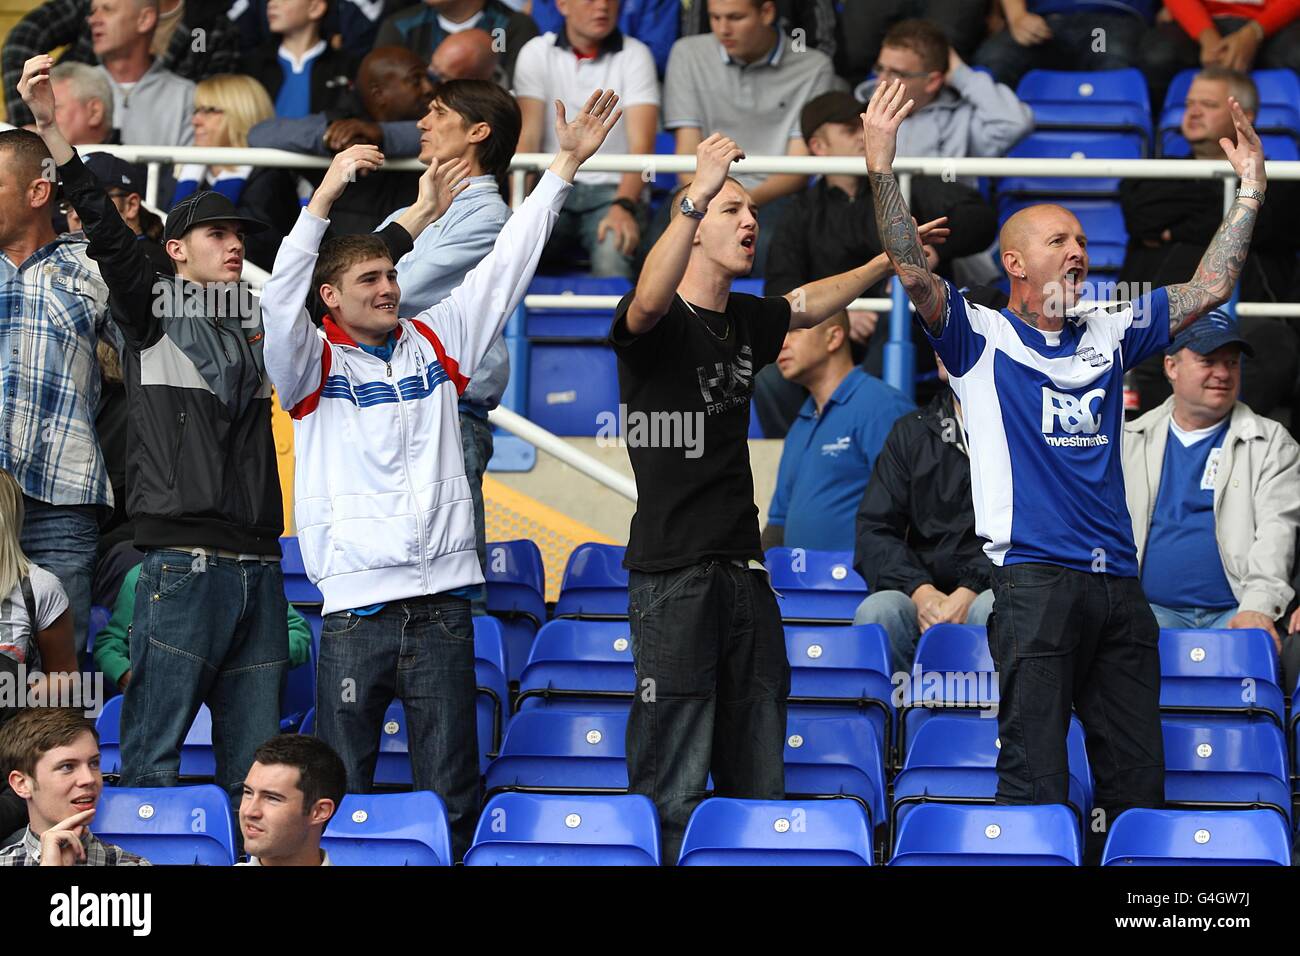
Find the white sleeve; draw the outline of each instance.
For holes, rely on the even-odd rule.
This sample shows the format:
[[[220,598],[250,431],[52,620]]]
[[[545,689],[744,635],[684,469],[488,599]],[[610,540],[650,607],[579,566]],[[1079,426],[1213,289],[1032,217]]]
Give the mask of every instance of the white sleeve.
[[[572,185],[548,170],[522,206],[510,216],[497,238],[493,248],[450,294],[438,304],[414,317],[413,321],[431,329],[442,343],[446,358],[451,359],[465,379],[470,378],[511,314],[521,302],[536,270],[542,252]]]
[[[321,364],[324,344],[307,314],[306,303],[321,240],[329,224],[303,208],[292,230],[281,244],[270,277],[262,291],[261,310],[265,333],[264,356],[265,366],[277,391],[282,408],[289,412],[304,398],[318,390],[321,382]]]
[[[32,635],[34,640],[36,631],[41,631],[52,625],[69,606],[69,602],[63,587],[55,575],[36,565],[29,565],[29,575],[35,601],[36,620]]]
[[[527,40],[520,50],[516,59],[513,76],[513,84],[515,96],[541,100],[548,103],[552,99],[547,92],[545,60],[546,45],[551,42],[548,38],[549,33]]]
[[[642,105],[660,105],[660,95],[656,69],[653,56],[646,45],[632,38],[626,38],[625,43],[626,58],[623,73],[623,89],[615,91],[620,94],[620,106],[627,107]]]

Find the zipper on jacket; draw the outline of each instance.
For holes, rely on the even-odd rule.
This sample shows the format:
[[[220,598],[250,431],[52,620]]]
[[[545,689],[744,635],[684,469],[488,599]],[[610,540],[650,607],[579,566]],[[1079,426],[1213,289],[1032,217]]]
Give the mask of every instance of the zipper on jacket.
[[[390,360],[386,365],[387,377],[391,378],[393,373],[392,372],[392,366]]]
[[[174,487],[185,426],[187,413],[183,410],[178,413],[177,419],[178,421],[178,431],[174,445],[171,468],[169,473],[168,482],[168,488]]]

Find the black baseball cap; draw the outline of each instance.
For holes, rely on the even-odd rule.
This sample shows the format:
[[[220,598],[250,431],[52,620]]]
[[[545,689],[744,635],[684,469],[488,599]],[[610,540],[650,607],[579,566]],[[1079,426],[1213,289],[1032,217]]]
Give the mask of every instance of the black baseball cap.
[[[1235,318],[1224,310],[1215,310],[1188,324],[1175,336],[1166,353],[1171,355],[1186,347],[1201,355],[1206,355],[1225,345],[1238,344],[1245,355],[1254,358],[1254,349],[1240,334]]]
[[[862,113],[866,107],[850,93],[839,91],[831,91],[819,95],[808,102],[803,108],[800,118],[801,132],[805,140],[810,139],[819,127],[827,123],[860,125]]]
[[[83,163],[99,180],[106,189],[121,189],[128,193],[135,193],[145,196],[147,177],[143,168],[106,152],[96,152],[88,155]]]
[[[167,216],[163,240],[180,239],[194,227],[205,223],[217,221],[232,221],[242,224],[246,233],[258,233],[266,231],[269,226],[263,222],[240,215],[231,200],[223,194],[209,190],[200,190],[176,204]]]

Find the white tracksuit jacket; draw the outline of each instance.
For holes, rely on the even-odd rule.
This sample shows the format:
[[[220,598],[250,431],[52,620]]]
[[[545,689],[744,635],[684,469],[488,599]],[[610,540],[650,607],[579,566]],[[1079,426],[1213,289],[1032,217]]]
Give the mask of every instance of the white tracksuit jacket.
[[[476,549],[472,500],[464,466],[457,401],[489,347],[522,300],[571,186],[548,171],[532,194],[505,224],[492,250],[442,302],[401,323],[390,363],[365,352],[330,319],[317,331],[304,308],[320,242],[329,223],[304,210],[282,244],[261,300],[266,337],[265,362],[283,407],[291,412],[295,430],[295,516],[305,569],[324,595],[323,614],[482,584]]]

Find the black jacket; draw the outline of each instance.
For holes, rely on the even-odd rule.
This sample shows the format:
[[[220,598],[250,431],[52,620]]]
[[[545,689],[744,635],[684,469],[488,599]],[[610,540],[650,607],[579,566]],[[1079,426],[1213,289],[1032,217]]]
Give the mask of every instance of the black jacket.
[[[337,50],[327,44],[326,48],[312,64],[309,113],[322,112],[340,107],[351,88],[358,60],[345,50]],[[266,88],[273,104],[283,84],[283,71],[278,58],[278,40],[245,53],[243,61],[243,71],[258,80]]]
[[[202,310],[204,287],[157,276],[141,244],[123,222],[98,181],[75,156],[59,169],[68,197],[83,223],[90,251],[110,292],[109,309],[126,342],[124,369],[128,404],[127,513],[135,523],[135,543],[140,549],[199,546],[278,557],[283,528],[283,509],[271,423],[271,385],[262,357],[264,335],[259,308],[243,319],[235,308],[219,319]]]
[[[926,408],[902,416],[894,425],[877,458],[856,519],[855,566],[872,591],[894,590],[909,594],[926,582],[947,593],[962,585],[978,593],[990,587],[990,563],[983,551],[983,542],[975,533],[970,466],[950,392],[945,388]]]

